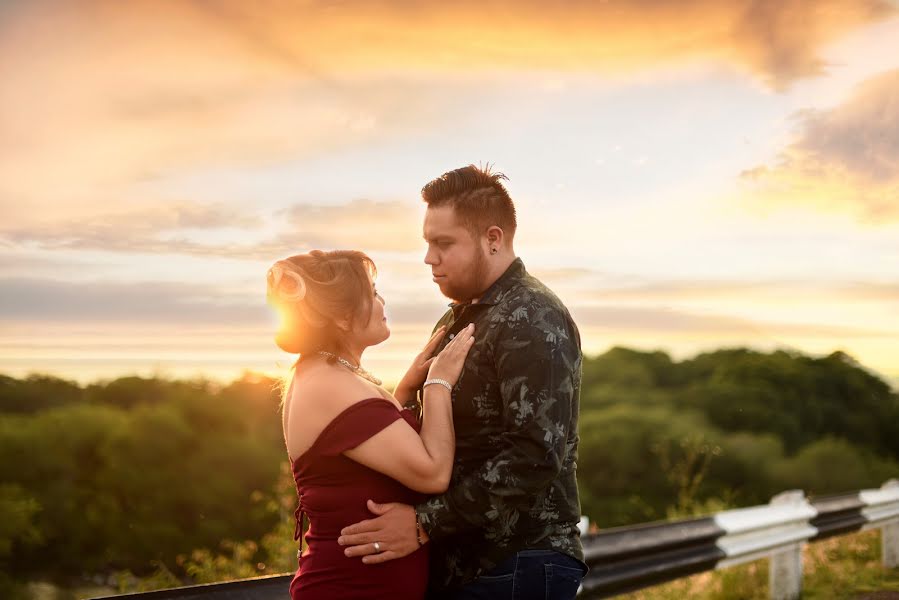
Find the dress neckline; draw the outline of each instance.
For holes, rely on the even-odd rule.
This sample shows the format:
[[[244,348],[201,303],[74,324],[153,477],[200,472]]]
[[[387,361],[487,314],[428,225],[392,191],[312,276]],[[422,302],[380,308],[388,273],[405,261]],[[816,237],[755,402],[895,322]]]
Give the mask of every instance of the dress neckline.
[[[399,412],[409,409],[405,408],[400,408],[393,402],[381,396],[377,397],[371,397],[363,399],[350,405],[343,410],[330,421],[325,426],[316,437],[312,444],[295,459],[291,459],[288,453],[288,457],[293,467],[314,448],[328,431],[344,416],[358,407],[376,402],[383,402],[388,404]]]

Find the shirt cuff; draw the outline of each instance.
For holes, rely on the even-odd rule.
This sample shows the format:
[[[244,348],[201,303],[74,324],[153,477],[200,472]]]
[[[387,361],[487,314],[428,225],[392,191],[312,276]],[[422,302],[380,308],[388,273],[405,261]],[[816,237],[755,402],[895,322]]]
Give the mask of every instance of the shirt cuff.
[[[430,539],[440,538],[440,529],[438,526],[438,517],[444,507],[444,502],[440,501],[440,497],[436,497],[415,506],[414,509],[418,516],[421,527],[427,534]]]

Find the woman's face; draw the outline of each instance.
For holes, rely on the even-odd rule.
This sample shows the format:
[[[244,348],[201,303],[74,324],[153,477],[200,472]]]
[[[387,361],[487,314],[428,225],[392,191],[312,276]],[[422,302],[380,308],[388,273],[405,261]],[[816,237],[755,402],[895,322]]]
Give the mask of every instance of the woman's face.
[[[386,314],[384,310],[385,302],[378,293],[374,282],[372,282],[372,289],[373,297],[371,303],[370,317],[366,326],[361,318],[360,322],[357,326],[356,331],[360,343],[365,347],[376,345],[388,339],[390,335],[390,331],[387,322]]]

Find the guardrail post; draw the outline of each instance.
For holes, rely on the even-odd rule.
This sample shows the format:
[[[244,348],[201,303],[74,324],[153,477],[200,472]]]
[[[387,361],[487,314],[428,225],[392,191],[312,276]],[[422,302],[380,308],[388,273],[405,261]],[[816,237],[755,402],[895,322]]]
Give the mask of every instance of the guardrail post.
[[[796,600],[801,596],[803,579],[802,558],[802,543],[797,543],[786,547],[772,554],[769,563],[769,595],[772,600]],[[773,506],[789,506],[806,504],[804,493],[800,490],[792,490],[776,495],[769,503]]]
[[[590,523],[589,518],[585,515],[581,515],[579,522],[577,526],[579,531],[580,536],[585,536],[589,531],[589,527]]]
[[[883,525],[881,532],[882,536],[882,557],[884,567],[891,568],[899,567],[899,521]]]
[[[899,566],[899,519],[885,523],[881,528],[882,550],[882,557],[883,565],[888,568],[894,568]],[[882,489],[888,489],[899,488],[899,480],[892,479],[883,484]]]

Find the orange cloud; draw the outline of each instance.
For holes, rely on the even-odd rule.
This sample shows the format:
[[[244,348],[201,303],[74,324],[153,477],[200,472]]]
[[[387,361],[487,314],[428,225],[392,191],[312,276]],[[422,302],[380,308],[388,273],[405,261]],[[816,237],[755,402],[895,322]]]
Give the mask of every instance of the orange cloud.
[[[892,14],[895,9],[888,0],[785,0],[774,2],[751,0],[683,0],[677,3],[642,0],[607,2],[580,1],[555,4],[533,0],[509,0],[486,3],[471,0],[456,2],[404,2],[386,3],[364,0],[335,3],[315,2],[298,4],[286,1],[263,3],[222,2],[203,5],[210,21],[242,37],[247,46],[274,62],[324,75],[352,71],[390,71],[412,69],[467,72],[500,68],[626,69],[684,59],[711,57],[738,64],[779,87],[797,78],[819,73],[825,66],[817,54],[821,46],[851,29]]]
[[[800,335],[804,337],[829,339],[851,337],[894,338],[897,332],[873,328],[815,323],[809,324],[785,322],[774,322],[723,314],[713,314],[668,308],[611,305],[607,306],[572,306],[571,310],[576,322],[587,328],[603,327],[610,330],[651,332],[661,336],[671,334],[729,336],[744,336],[749,339],[774,333],[781,335]]]
[[[400,201],[378,202],[361,199],[342,204],[330,205],[298,204],[274,217],[275,227],[267,226],[257,213],[242,212],[230,207],[183,202],[160,202],[153,206],[133,209],[124,208],[74,219],[45,217],[42,222],[26,226],[9,223],[0,225],[0,241],[52,250],[93,250],[130,253],[175,254],[224,257],[232,259],[266,260],[315,248],[362,248],[370,252],[407,252],[421,249],[421,213],[423,206]],[[251,232],[257,241],[236,243],[208,242],[197,239],[197,231],[232,231],[239,228],[243,239]]]
[[[109,206],[135,194],[134,186],[190,169],[315,156],[462,122],[472,112],[470,103],[458,102],[460,88],[471,94],[500,72],[545,70],[620,73],[699,60],[730,64],[778,88],[827,68],[818,56],[823,46],[855,29],[897,13],[890,0],[784,0],[777,2],[734,0],[633,1],[548,3],[531,0],[436,2],[349,0],[342,2],[272,0],[267,2],[143,0],[64,3],[41,0],[5,2],[0,27],[0,75],[4,83],[0,101],[0,222],[35,225],[35,215],[51,211],[60,218],[108,211]]]
[[[171,253],[193,249],[199,253],[205,246],[183,239],[189,235],[184,232],[233,228],[256,229],[262,225],[262,220],[256,216],[220,205],[205,205],[188,202],[158,202],[152,206],[135,208],[123,207],[110,211],[79,218],[56,218],[52,215],[43,215],[41,222],[27,225],[6,222],[0,226],[0,240],[21,244],[28,244],[47,249],[105,250],[131,252],[150,252]]]
[[[299,241],[306,247],[363,248],[369,251],[396,251],[400,252],[420,250],[423,246],[421,231],[424,205],[405,202],[377,202],[363,199],[340,205],[318,205],[298,204],[288,211],[287,220],[293,227],[288,236]]]
[[[889,303],[899,297],[899,282],[824,282],[785,280],[720,281],[710,280],[689,280],[685,281],[658,281],[629,286],[597,290],[591,289],[577,296],[585,300],[609,302],[651,302],[674,303],[686,301],[733,302],[750,299],[754,304],[765,301],[787,304],[805,305],[816,301],[820,304],[827,301],[838,303],[853,302]]]
[[[104,214],[127,198],[132,204],[144,189],[169,176],[201,168],[264,163],[289,157],[300,159],[420,130],[423,123],[432,123],[432,110],[451,115],[438,90],[416,90],[417,103],[407,102],[417,84],[355,80],[332,83],[312,72],[259,53],[260,39],[252,48],[244,33],[240,33],[198,6],[211,7],[214,3],[156,2],[95,2],[61,3],[36,1],[5,6],[0,25],[0,76],[5,81],[0,99],[0,222],[34,226],[46,213],[62,219],[93,213]]]
[[[752,201],[759,199],[764,206],[809,205],[821,210],[849,211],[862,220],[874,223],[899,221],[899,132],[899,69],[879,75],[861,84],[846,102],[830,110],[806,112],[800,115],[800,127],[795,139],[780,155],[774,165],[760,165],[742,172],[741,178],[749,187]]]

